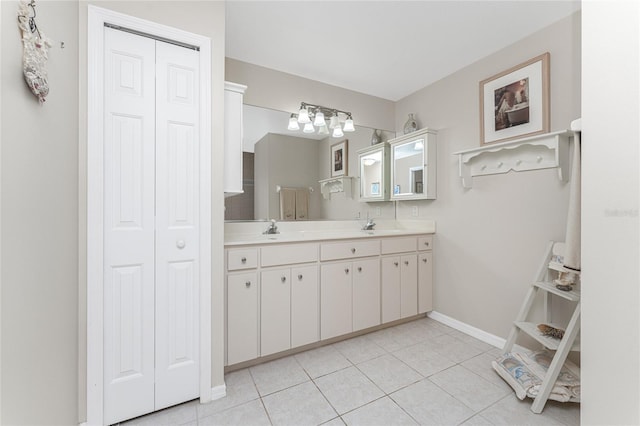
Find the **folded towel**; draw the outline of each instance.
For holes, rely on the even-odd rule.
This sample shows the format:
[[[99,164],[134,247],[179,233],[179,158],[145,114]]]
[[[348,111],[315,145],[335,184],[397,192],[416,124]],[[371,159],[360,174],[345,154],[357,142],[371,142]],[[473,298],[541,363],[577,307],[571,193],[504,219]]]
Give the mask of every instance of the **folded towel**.
[[[540,351],[529,354],[511,353],[505,354],[491,363],[494,369],[514,390],[518,398],[522,400],[526,397],[534,398],[539,394],[543,379],[552,360],[552,355],[546,351]],[[580,369],[568,359],[563,366],[553,387],[549,399],[561,402],[580,402]]]
[[[289,221],[295,220],[296,208],[296,190],[288,188],[280,188],[280,220],[284,220]]]
[[[309,188],[297,188],[295,195],[295,220],[308,220],[309,200]]]

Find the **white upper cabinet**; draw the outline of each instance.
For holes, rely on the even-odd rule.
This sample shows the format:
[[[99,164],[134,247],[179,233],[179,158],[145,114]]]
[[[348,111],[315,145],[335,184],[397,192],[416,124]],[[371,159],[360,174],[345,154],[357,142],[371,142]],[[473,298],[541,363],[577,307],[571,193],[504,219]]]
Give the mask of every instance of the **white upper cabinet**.
[[[437,133],[430,129],[423,129],[402,136],[389,141],[391,153],[391,175],[390,200],[396,200],[436,199],[436,141]]]
[[[384,201],[388,201],[390,196],[389,187],[389,146],[388,142],[383,142],[358,151],[358,157],[360,180],[360,201],[365,202]]]
[[[224,154],[225,158],[224,169],[224,193],[226,197],[243,193],[243,163],[242,159],[243,151],[243,96],[247,86],[228,82],[225,82],[225,125],[224,132],[225,150]]]

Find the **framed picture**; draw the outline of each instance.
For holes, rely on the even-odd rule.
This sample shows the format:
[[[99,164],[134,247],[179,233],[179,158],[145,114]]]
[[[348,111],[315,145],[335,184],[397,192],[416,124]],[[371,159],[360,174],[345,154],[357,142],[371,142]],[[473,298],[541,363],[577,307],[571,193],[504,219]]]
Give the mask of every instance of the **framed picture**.
[[[549,78],[549,52],[541,55],[480,82],[480,133],[481,146],[549,132],[549,93],[550,89]]]
[[[371,183],[371,191],[370,189],[371,195],[380,195],[380,183],[378,182],[373,182],[375,183]]]
[[[400,194],[400,185],[395,185],[394,188],[394,194]]]
[[[348,140],[346,139],[342,141],[331,146],[330,158],[331,170],[331,177],[343,176],[347,176],[348,156],[347,148],[348,144]]]

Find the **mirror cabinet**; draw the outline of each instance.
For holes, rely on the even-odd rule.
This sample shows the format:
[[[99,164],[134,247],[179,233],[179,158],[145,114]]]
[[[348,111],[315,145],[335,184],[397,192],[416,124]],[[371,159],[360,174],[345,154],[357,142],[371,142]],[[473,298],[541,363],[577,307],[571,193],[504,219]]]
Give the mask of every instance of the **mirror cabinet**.
[[[391,156],[391,167],[390,200],[396,200],[436,199],[436,141],[437,133],[433,130],[426,128],[402,136],[389,141]]]
[[[360,201],[366,202],[385,201],[389,201],[389,178],[390,174],[389,167],[389,142],[383,142],[360,150],[358,152],[358,159],[360,179]]]

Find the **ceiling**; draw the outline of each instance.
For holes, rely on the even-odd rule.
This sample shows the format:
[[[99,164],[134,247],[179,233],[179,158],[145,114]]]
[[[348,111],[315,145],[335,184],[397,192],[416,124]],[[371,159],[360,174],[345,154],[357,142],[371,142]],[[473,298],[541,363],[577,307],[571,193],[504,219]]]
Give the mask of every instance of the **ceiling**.
[[[580,1],[557,1],[345,1],[254,1],[232,0],[226,2],[226,56],[235,59],[386,99],[396,101],[579,10]]]

